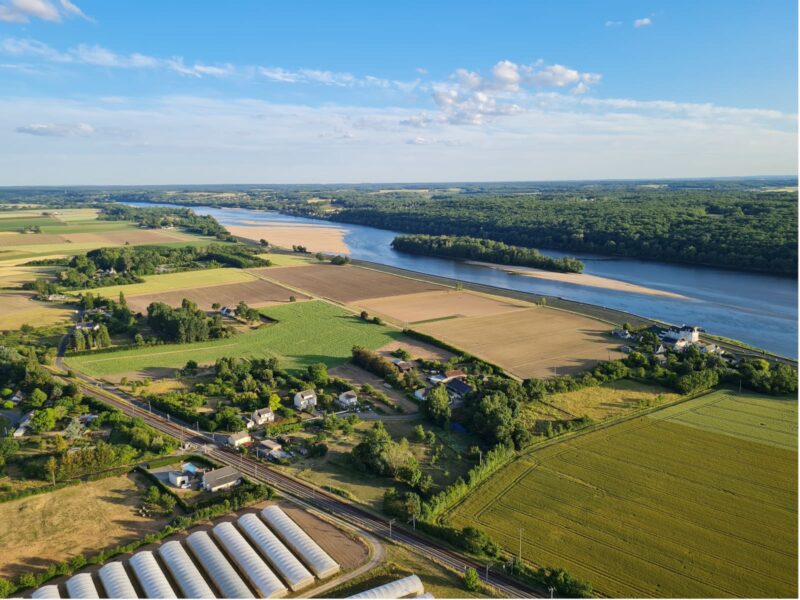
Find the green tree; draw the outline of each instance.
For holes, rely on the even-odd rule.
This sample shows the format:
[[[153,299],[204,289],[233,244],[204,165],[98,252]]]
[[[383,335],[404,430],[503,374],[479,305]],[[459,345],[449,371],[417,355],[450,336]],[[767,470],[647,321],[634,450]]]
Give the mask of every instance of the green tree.
[[[425,412],[435,424],[443,426],[450,420],[451,416],[450,400],[445,386],[440,384],[431,389],[428,394],[424,406]]]
[[[29,399],[29,403],[31,407],[36,408],[42,407],[47,400],[47,394],[43,391],[37,387],[32,392]]]
[[[465,572],[463,577],[465,589],[471,592],[476,592],[480,590],[481,584],[479,576],[476,570],[472,567],[468,567]]]
[[[316,363],[308,366],[307,369],[310,381],[317,386],[322,387],[328,384],[329,379],[327,370],[327,366],[323,363]]]
[[[270,410],[274,412],[280,408],[282,404],[280,396],[275,393],[271,393],[268,400]]]

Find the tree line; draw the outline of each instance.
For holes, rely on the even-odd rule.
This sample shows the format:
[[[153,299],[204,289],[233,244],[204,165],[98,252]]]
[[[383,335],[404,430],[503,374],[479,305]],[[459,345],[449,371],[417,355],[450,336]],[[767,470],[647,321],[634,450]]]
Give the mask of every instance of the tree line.
[[[509,265],[532,267],[552,271],[570,273],[582,273],[584,266],[582,262],[572,257],[553,258],[543,255],[536,249],[509,245],[502,242],[465,236],[452,236],[442,235],[438,236],[417,234],[395,237],[391,245],[395,250],[412,254],[459,259],[465,259]]]

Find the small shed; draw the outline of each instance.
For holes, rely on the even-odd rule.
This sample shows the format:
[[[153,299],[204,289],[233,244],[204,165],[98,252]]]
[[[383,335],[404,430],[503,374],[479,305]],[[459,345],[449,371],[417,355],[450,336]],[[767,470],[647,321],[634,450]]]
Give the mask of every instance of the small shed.
[[[181,488],[188,486],[190,482],[191,475],[187,473],[179,471],[171,470],[168,474],[168,479],[171,484],[176,487]]]

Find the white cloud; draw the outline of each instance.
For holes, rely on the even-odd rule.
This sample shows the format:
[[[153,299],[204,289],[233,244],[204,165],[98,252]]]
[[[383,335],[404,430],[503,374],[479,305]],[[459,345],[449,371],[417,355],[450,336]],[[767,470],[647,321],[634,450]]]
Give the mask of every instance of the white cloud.
[[[648,17],[644,17],[646,18],[642,18],[634,20],[633,24],[634,28],[638,28],[652,25],[652,20]]]
[[[487,77],[463,68],[457,69],[447,82],[432,83],[432,98],[440,111],[440,115],[405,119],[403,124],[414,127],[426,127],[438,120],[464,124],[483,125],[496,117],[518,114],[525,109],[520,105],[529,99],[531,92],[528,88],[570,87],[573,94],[584,94],[602,78],[599,74],[580,71],[557,64],[549,65],[540,60],[533,63],[520,65],[509,60],[502,60],[495,64]]]
[[[621,21],[609,20],[605,22],[605,26],[608,27],[618,27],[622,25],[624,23]]]
[[[61,22],[63,18],[75,16],[90,20],[71,0],[60,0],[57,4],[51,0],[5,0],[0,3],[0,21],[20,23],[27,23],[33,18],[53,22]]]
[[[95,134],[95,128],[87,123],[65,124],[41,124],[35,123],[15,128],[17,132],[36,136],[65,138],[72,137],[87,137]]]
[[[427,75],[429,70],[423,67],[417,67],[415,70],[418,74],[423,75]]]
[[[797,166],[796,116],[777,112],[664,101],[609,100],[551,92],[534,93],[524,110],[497,120],[491,127],[465,127],[432,115],[424,132],[410,134],[400,121],[423,117],[408,109],[337,105],[312,107],[296,104],[277,104],[249,98],[170,97],[116,101],[0,97],[0,131],[20,131],[13,143],[0,146],[0,179],[8,185],[207,183],[276,183],[368,181],[434,181],[686,177],[793,173]]]
[[[210,65],[198,62],[188,63],[181,57],[159,58],[138,53],[120,54],[99,45],[82,44],[62,52],[36,40],[15,38],[5,38],[0,43],[0,51],[16,56],[33,58],[59,63],[125,69],[161,69],[192,77],[224,77],[237,76],[249,78],[260,76],[271,81],[283,83],[300,83],[352,88],[372,88],[393,89],[408,93],[417,88],[422,82],[418,79],[407,81],[392,80],[369,75],[359,77],[347,72],[313,69],[288,70],[280,67],[240,66],[229,63]]]

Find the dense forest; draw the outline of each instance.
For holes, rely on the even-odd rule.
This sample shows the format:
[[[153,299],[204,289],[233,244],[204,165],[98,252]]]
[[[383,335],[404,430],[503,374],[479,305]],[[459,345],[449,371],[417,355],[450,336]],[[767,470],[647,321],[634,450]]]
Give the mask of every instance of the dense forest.
[[[584,197],[453,197],[437,200],[371,198],[335,201],[329,219],[413,233],[467,236],[494,240],[518,246],[547,248],[770,272],[785,275],[797,275],[797,197],[764,193],[739,193],[734,195],[694,192],[649,193],[645,194],[619,194],[612,197],[588,195]]]
[[[592,253],[760,271],[789,276],[797,276],[797,179],[790,177],[675,180],[394,184],[318,185],[159,186],[126,188],[5,188],[0,191],[0,203],[44,202],[55,207],[82,204],[105,206],[112,202],[166,202],[184,205],[266,209],[417,234],[463,236],[493,240],[520,247]],[[151,209],[113,206],[107,214],[139,221],[146,226],[161,226]],[[184,216],[202,230],[204,217],[189,217],[188,210]],[[163,211],[174,216],[184,213],[171,207]],[[225,236],[222,232],[207,229],[209,235]],[[193,226],[186,220],[180,226]]]
[[[509,265],[523,266],[568,273],[581,273],[584,266],[582,262],[571,257],[553,258],[543,255],[535,249],[509,245],[491,240],[460,236],[410,235],[412,236],[397,236],[392,243],[392,247],[398,251],[413,254],[460,259],[467,259]]]

